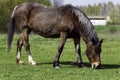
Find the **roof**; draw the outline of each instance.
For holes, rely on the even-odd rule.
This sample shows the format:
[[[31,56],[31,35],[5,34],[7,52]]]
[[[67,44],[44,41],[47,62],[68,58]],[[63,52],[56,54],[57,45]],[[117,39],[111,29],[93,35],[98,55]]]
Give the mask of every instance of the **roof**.
[[[106,20],[106,17],[104,16],[89,16],[87,17],[91,20]]]

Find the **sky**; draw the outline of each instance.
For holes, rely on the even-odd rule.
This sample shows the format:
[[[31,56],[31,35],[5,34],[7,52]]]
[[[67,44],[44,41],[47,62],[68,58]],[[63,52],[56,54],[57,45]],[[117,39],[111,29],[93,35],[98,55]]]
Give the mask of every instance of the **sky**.
[[[114,5],[115,4],[120,4],[120,0],[64,0],[63,4],[71,4],[75,6],[78,6],[76,5],[81,6],[91,4],[92,5],[105,2],[106,4],[108,1],[112,1]]]

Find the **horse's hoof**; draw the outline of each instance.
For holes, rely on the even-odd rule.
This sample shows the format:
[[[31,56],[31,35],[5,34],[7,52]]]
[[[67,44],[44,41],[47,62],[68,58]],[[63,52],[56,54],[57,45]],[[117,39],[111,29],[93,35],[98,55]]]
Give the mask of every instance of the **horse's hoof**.
[[[81,68],[86,68],[86,66],[85,65],[80,63],[79,65],[78,63],[78,67]]]
[[[20,60],[16,62],[17,64],[24,65],[24,62],[21,60]]]
[[[23,64],[22,65],[25,63],[21,60],[20,59],[19,64]]]
[[[62,68],[60,66],[56,66],[53,68],[57,69]]]
[[[35,66],[37,65],[35,61],[33,61],[29,62],[30,65]]]

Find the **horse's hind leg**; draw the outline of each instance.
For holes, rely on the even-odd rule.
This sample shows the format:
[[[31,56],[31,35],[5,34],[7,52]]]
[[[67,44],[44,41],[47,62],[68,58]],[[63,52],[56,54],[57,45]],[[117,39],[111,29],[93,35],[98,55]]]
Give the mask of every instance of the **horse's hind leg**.
[[[17,42],[17,46],[16,59],[16,63],[20,64],[24,64],[24,63],[21,59],[21,51],[24,41],[26,32],[25,34],[25,30],[23,30],[23,31],[20,36],[20,37]]]
[[[80,41],[80,36],[79,36],[75,38],[74,39],[74,43],[77,54],[77,63],[78,67],[85,67],[82,60],[81,54]]]
[[[17,56],[16,57],[18,61],[19,59],[18,58],[21,54],[20,55],[22,45],[24,45],[25,48],[28,56],[28,60],[29,64],[34,65],[36,65],[36,63],[33,59],[30,51],[30,47],[28,39],[29,34],[31,30],[27,28],[25,28],[22,33],[18,42],[18,43],[17,47],[18,45],[17,52]],[[20,47],[19,48],[19,46],[20,46]]]
[[[16,59],[16,63],[21,64],[23,64],[23,61],[21,59],[21,50],[23,43],[23,37],[21,36],[17,42],[17,46]]]

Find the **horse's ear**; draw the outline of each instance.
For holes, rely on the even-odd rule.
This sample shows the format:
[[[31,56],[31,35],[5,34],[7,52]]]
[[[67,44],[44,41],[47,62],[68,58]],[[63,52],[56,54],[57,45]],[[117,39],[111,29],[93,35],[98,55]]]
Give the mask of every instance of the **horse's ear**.
[[[100,42],[102,44],[104,40],[105,39],[101,39]]]

